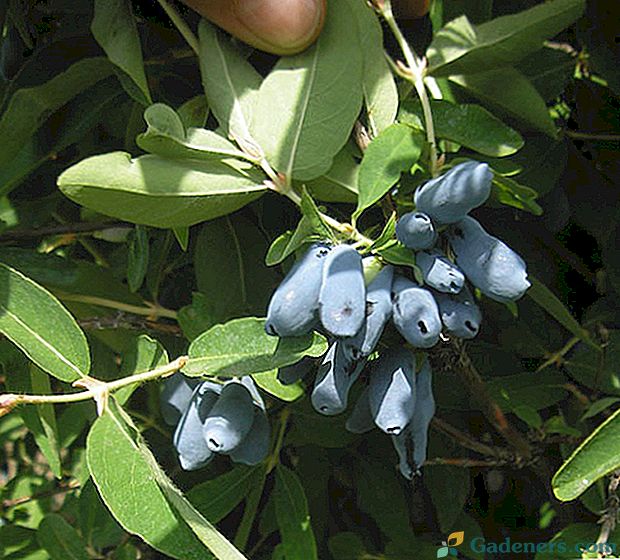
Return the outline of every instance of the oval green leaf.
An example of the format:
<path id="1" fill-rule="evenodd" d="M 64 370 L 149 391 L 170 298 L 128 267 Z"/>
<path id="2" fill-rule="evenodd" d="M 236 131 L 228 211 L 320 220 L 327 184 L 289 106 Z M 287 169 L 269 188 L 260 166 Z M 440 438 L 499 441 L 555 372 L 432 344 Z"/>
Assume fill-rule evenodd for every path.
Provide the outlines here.
<path id="1" fill-rule="evenodd" d="M 524 144 L 523 140 L 517 132 L 505 124 L 481 106 L 473 104 L 462 104 L 458 105 L 441 100 L 432 100 L 431 105 L 436 136 L 459 144 L 485 155 L 493 157 L 503 157 L 516 153 Z M 416 124 L 423 121 L 421 105 L 417 102 L 406 101 L 401 108 L 399 120 L 408 124 Z"/>
<path id="2" fill-rule="evenodd" d="M 240 376 L 268 371 L 297 362 L 304 356 L 319 357 L 327 350 L 327 342 L 324 337 L 317 333 L 312 333 L 304 336 L 281 338 L 266 335 L 264 328 L 264 319 L 247 317 L 233 320 L 223 325 L 216 325 L 201 335 L 191 343 L 188 353 L 190 360 L 182 371 L 189 376 L 209 375 Z"/>
<path id="3" fill-rule="evenodd" d="M 404 124 L 393 124 L 387 128 L 369 144 L 361 163 L 359 174 L 359 193 L 358 204 L 354 215 L 358 216 L 364 211 L 387 194 L 394 184 L 399 180 L 401 173 L 409 170 L 417 161 L 421 154 L 423 143 L 423 137 L 409 126 Z"/>
<path id="4" fill-rule="evenodd" d="M 72 382 L 88 374 L 90 367 L 90 357 L 89 348 L 84 334 L 71 315 L 52 294 L 18 271 L 0 262 L 0 331 L 23 351 L 35 364 L 48 373 L 66 382 Z"/>
<path id="5" fill-rule="evenodd" d="M 227 158 L 231 157 L 244 158 L 248 156 L 228 140 L 214 131 L 201 128 L 190 128 L 186 131 L 181 118 L 171 107 L 161 103 L 157 103 L 147 108 L 144 114 L 144 118 L 148 126 L 146 132 L 137 136 L 136 143 L 143 149 L 148 152 L 170 158 L 213 159 L 214 157 Z"/>
<path id="6" fill-rule="evenodd" d="M 340 0 L 329 3 L 325 26 L 317 42 L 300 54 L 292 57 L 282 57 L 264 81 L 254 99 L 254 118 L 251 124 L 252 135 L 264 151 L 270 164 L 289 179 L 309 180 L 320 176 L 330 168 L 334 157 L 346 143 L 362 105 L 362 75 L 363 55 L 360 47 L 356 26 L 350 27 L 356 2 L 352 0 Z"/>
<path id="7" fill-rule="evenodd" d="M 620 410 L 618 410 L 594 430 L 563 464 L 553 477 L 552 484 L 554 494 L 560 501 L 567 501 L 575 499 L 600 478 L 620 467 Z"/>
<path id="8" fill-rule="evenodd" d="M 130 533 L 138 535 L 153 548 L 179 560 L 202 560 L 210 557 L 206 547 L 220 560 L 245 560 L 244 556 L 239 552 L 182 496 L 158 465 L 153 455 L 142 441 L 130 418 L 117 405 L 115 400 L 111 398 L 108 409 L 94 423 L 87 438 L 86 452 L 89 471 L 104 502 L 121 526 Z"/>
<path id="9" fill-rule="evenodd" d="M 259 197 L 267 188 L 262 184 L 263 176 L 248 163 L 230 159 L 223 161 L 185 161 L 165 159 L 155 155 L 147 155 L 133 159 L 126 152 L 114 152 L 91 157 L 79 162 L 63 172 L 58 179 L 59 188 L 68 198 L 81 205 L 104 214 L 139 224 L 161 227 L 174 227 L 187 226 L 231 213 Z"/>
<path id="10" fill-rule="evenodd" d="M 276 481 L 274 493 L 276 516 L 281 537 L 284 556 L 287 560 L 317 560 L 317 549 L 315 537 L 313 533 L 306 496 L 302 485 L 295 472 L 279 464 L 276 470 Z"/>

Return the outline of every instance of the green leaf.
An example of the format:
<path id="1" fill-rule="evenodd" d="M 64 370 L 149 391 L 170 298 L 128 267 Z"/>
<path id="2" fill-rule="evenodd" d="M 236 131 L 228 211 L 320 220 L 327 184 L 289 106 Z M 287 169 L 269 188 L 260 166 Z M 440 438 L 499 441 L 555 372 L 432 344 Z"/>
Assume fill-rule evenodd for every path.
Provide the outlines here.
<path id="1" fill-rule="evenodd" d="M 264 151 L 270 164 L 288 179 L 310 180 L 323 174 L 331 167 L 333 158 L 346 143 L 362 105 L 362 70 L 363 58 L 356 29 L 352 29 L 351 20 L 356 0 L 341 0 L 329 3 L 324 28 L 315 44 L 296 56 L 282 57 L 263 82 L 254 100 L 254 118 L 251 124 L 253 136 Z"/>
<path id="2" fill-rule="evenodd" d="M 69 382 L 74 381 L 88 374 L 90 367 L 90 356 L 87 342 L 83 332 L 69 313 L 52 294 L 16 270 L 0 262 L 0 331 L 23 351 L 31 360 L 45 371 L 61 380 Z"/>
<path id="3" fill-rule="evenodd" d="M 580 419 L 582 421 L 595 416 L 606 410 L 610 407 L 619 402 L 620 402 L 620 398 L 616 397 L 607 397 L 600 399 L 591 404 L 587 411 L 584 413 Z"/>
<path id="4" fill-rule="evenodd" d="M 359 164 L 352 154 L 350 148 L 347 144 L 335 157 L 331 168 L 323 175 L 306 183 L 308 190 L 316 199 L 326 202 L 344 202 L 353 203 L 357 201 L 358 193 L 358 186 Z"/>
<path id="5" fill-rule="evenodd" d="M 77 62 L 47 82 L 41 85 L 17 90 L 10 98 L 0 118 L 0 138 L 2 138 L 2 150 L 0 154 L 0 169 L 10 164 L 23 148 L 26 141 L 49 117 L 53 113 L 66 104 L 78 94 L 98 82 L 108 77 L 112 71 L 112 67 L 105 58 L 86 58 Z"/>
<path id="6" fill-rule="evenodd" d="M 217 523 L 225 517 L 240 503 L 265 475 L 264 465 L 249 467 L 242 465 L 237 465 L 231 470 L 219 476 L 196 485 L 187 494 L 187 498 L 202 515 L 212 523 Z"/>
<path id="7" fill-rule="evenodd" d="M 199 26 L 199 54 L 202 82 L 209 106 L 222 128 L 247 154 L 257 157 L 262 156 L 262 149 L 254 139 L 250 130 L 250 124 L 254 118 L 258 118 L 259 112 L 255 105 L 256 92 L 261 84 L 261 77 L 254 69 L 230 44 L 223 34 L 203 19 Z"/>
<path id="8" fill-rule="evenodd" d="M 381 530 L 388 538 L 405 546 L 410 545 L 415 538 L 409 522 L 408 507 L 401 483 L 402 479 L 394 467 L 396 455 L 388 446 L 389 452 L 394 454 L 388 457 L 383 456 L 381 461 L 374 461 L 370 463 L 366 461 L 358 461 L 359 469 L 356 473 L 357 486 L 359 494 L 359 507 L 373 518 Z M 390 500 L 385 500 L 385 496 L 390 496 Z"/>
<path id="9" fill-rule="evenodd" d="M 110 76 L 77 95 L 58 111 L 55 118 L 45 123 L 24 142 L 18 154 L 4 165 L 0 167 L 0 194 L 7 194 L 18 186 L 35 170 L 51 160 L 70 145 L 80 142 L 89 130 L 98 123 L 104 121 L 107 116 L 125 95 L 115 76 Z"/>
<path id="10" fill-rule="evenodd" d="M 388 243 L 381 248 L 377 249 L 378 254 L 386 261 L 391 264 L 402 266 L 408 266 L 413 270 L 415 279 L 419 284 L 423 284 L 423 279 L 422 274 L 415 262 L 415 254 L 412 250 L 397 242 L 391 245 Z"/>
<path id="11" fill-rule="evenodd" d="M 438 465 L 427 469 L 424 473 L 425 485 L 428 489 L 437 515 L 441 532 L 447 534 L 453 529 L 462 529 L 454 524 L 463 513 L 463 509 L 470 494 L 470 474 L 467 469 L 446 465 Z"/>
<path id="12" fill-rule="evenodd" d="M 0 251 L 0 261 L 16 269 L 36 282 L 55 292 L 65 294 L 79 294 L 112 299 L 125 303 L 140 305 L 142 302 L 141 298 L 128 290 L 127 286 L 120 282 L 108 269 L 83 260 L 75 260 L 54 255 L 37 253 L 32 250 L 13 247 L 2 247 Z"/>
<path id="13" fill-rule="evenodd" d="M 322 216 L 317 206 L 305 187 L 302 187 L 300 209 L 302 213 L 307 219 L 309 224 L 313 231 L 317 233 L 322 240 L 335 239 L 331 229 Z"/>
<path id="14" fill-rule="evenodd" d="M 608 543 L 595 544 L 601 532 L 601 525 L 594 523 L 574 523 L 566 526 L 556 533 L 552 539 L 547 543 L 539 543 L 547 545 L 535 555 L 534 560 L 574 560 L 577 558 L 598 558 L 602 556 L 597 552 L 606 553 L 604 557 L 612 558 L 617 556 L 616 545 L 618 541 L 618 531 L 611 532 Z M 592 550 L 590 554 L 586 553 L 582 555 L 580 551 L 589 545 L 596 547 L 597 551 Z M 597 515 L 601 512 L 597 511 Z"/>
<path id="15" fill-rule="evenodd" d="M 48 403 L 38 405 L 34 407 L 25 407 L 21 412 L 25 423 L 48 462 L 50 469 L 56 478 L 60 479 L 63 475 L 61 462 L 59 437 L 54 406 Z M 35 394 L 52 395 L 52 390 L 49 376 L 40 370 L 37 366 L 32 365 L 29 367 L 31 392 Z"/>
<path id="16" fill-rule="evenodd" d="M 215 324 L 214 313 L 209 300 L 205 295 L 199 292 L 192 293 L 192 303 L 180 309 L 178 313 L 178 322 L 186 337 L 191 341 L 207 330 Z"/>
<path id="17" fill-rule="evenodd" d="M 579 344 L 566 361 L 565 366 L 570 375 L 580 383 L 595 390 L 614 395 L 620 395 L 620 372 L 617 366 L 620 355 L 620 330 L 608 330 L 606 344 L 600 349 L 593 345 Z"/>
<path id="18" fill-rule="evenodd" d="M 205 127 L 209 114 L 209 108 L 207 104 L 206 96 L 203 93 L 188 100 L 179 107 L 177 112 L 185 128 L 198 127 Z"/>
<path id="19" fill-rule="evenodd" d="M 517 69 L 523 73 L 532 83 L 539 92 L 545 101 L 549 102 L 561 95 L 568 84 L 574 76 L 577 60 L 570 53 L 554 48 L 545 47 L 517 65 Z"/>
<path id="20" fill-rule="evenodd" d="M 188 250 L 190 234 L 189 230 L 189 226 L 178 226 L 180 227 L 173 228 L 173 232 L 178 243 L 180 247 L 184 252 Z"/>
<path id="21" fill-rule="evenodd" d="M 142 440 L 131 420 L 112 398 L 108 407 L 92 426 L 87 439 L 87 455 L 89 471 L 105 504 L 126 531 L 139 536 L 156 550 L 180 560 L 205 560 L 210 557 L 205 549 L 205 545 L 221 560 L 245 560 L 244 556 L 240 553 L 182 496 L 158 465 L 154 457 Z"/>
<path id="22" fill-rule="evenodd" d="M 267 335 L 264 329 L 264 319 L 247 317 L 233 320 L 223 325 L 216 325 L 201 335 L 191 343 L 188 352 L 190 359 L 187 365 L 183 370 L 185 374 L 192 376 L 211 375 L 240 376 L 267 371 L 295 363 L 304 356 L 320 357 L 327 349 L 327 343 L 324 337 L 317 333 L 296 337 L 279 338 Z"/>
<path id="23" fill-rule="evenodd" d="M 145 72 L 140 40 L 135 20 L 132 13 L 131 4 L 128 0 L 95 0 L 94 7 L 94 16 L 91 26 L 93 35 L 108 57 L 110 61 L 132 80 L 131 87 L 127 88 L 131 96 L 144 105 L 152 102 Z M 121 84 L 126 80 L 121 79 Z"/>
<path id="24" fill-rule="evenodd" d="M 81 488 L 78 502 L 79 512 L 79 516 L 78 520 L 80 532 L 85 540 L 87 545 L 97 550 L 118 544 L 125 535 L 122 529 L 114 519 L 102 501 L 92 481 L 89 479 L 85 486 Z"/>
<path id="25" fill-rule="evenodd" d="M 360 47 L 364 57 L 363 64 L 363 75 L 362 88 L 370 132 L 376 136 L 394 122 L 398 108 L 399 99 L 394 76 L 387 62 L 384 49 L 383 32 L 377 16 L 367 2 L 358 0 L 354 10 L 358 26 L 360 41 Z"/>
<path id="26" fill-rule="evenodd" d="M 252 377 L 259 387 L 271 395 L 286 402 L 292 402 L 303 396 L 304 392 L 303 385 L 299 382 L 289 385 L 285 385 L 280 382 L 277 377 L 277 369 L 253 374 Z"/>
<path id="27" fill-rule="evenodd" d="M 157 103 L 147 108 L 144 113 L 144 118 L 147 124 L 147 130 L 137 136 L 136 141 L 139 147 L 148 152 L 171 158 L 208 160 L 231 157 L 243 159 L 249 157 L 227 139 L 214 131 L 201 128 L 190 128 L 186 131 L 181 118 L 171 107 L 161 103 Z"/>
<path id="28" fill-rule="evenodd" d="M 450 22 L 437 32 L 428 50 L 429 72 L 436 77 L 477 72 L 482 68 L 487 69 L 498 66 L 504 66 L 520 60 L 541 48 L 545 39 L 551 38 L 570 25 L 584 12 L 585 0 L 552 0 L 515 14 L 500 17 L 477 26 L 472 26 L 466 16 L 462 16 Z"/>
<path id="29" fill-rule="evenodd" d="M 307 501 L 303 487 L 295 472 L 279 464 L 276 468 L 276 479 L 274 495 L 277 521 L 286 560 L 318 560 L 317 548 L 309 514 Z"/>
<path id="30" fill-rule="evenodd" d="M 620 410 L 618 410 L 594 430 L 579 446 L 557 471 L 552 480 L 552 486 L 555 496 L 562 501 L 573 500 L 583 493 L 589 486 L 602 477 L 620 467 Z"/>
<path id="31" fill-rule="evenodd" d="M 47 552 L 52 560 L 89 560 L 90 556 L 87 551 L 85 544 L 77 531 L 61 516 L 57 514 L 48 514 L 40 523 L 37 533 L 37 537 L 40 544 Z"/>
<path id="32" fill-rule="evenodd" d="M 164 365 L 170 361 L 166 349 L 162 346 L 160 342 L 144 334 L 143 334 L 132 340 L 124 355 L 121 364 L 120 377 L 127 377 L 135 374 L 147 372 Z M 122 388 L 118 391 L 114 393 L 119 404 L 123 405 L 138 387 L 138 384 L 133 384 Z"/>
<path id="33" fill-rule="evenodd" d="M 508 66 L 500 68 L 482 71 L 472 74 L 451 76 L 450 81 L 464 88 L 467 92 L 496 109 L 503 111 L 509 116 L 523 122 L 533 129 L 541 131 L 551 138 L 556 138 L 556 129 L 544 100 L 529 80 L 521 73 L 513 67 Z"/>
<path id="34" fill-rule="evenodd" d="M 486 382 L 487 388 L 491 396 L 504 411 L 511 411 L 527 405 L 535 410 L 541 410 L 559 402 L 567 396 L 567 392 L 564 386 L 566 382 L 566 377 L 557 371 L 551 370 L 511 375 L 505 375 L 489 378 Z"/>
<path id="35" fill-rule="evenodd" d="M 78 204 L 99 212 L 134 223 L 159 227 L 174 227 L 187 226 L 231 213 L 259 197 L 267 189 L 262 183 L 262 176 L 247 163 L 234 160 L 218 161 L 170 160 L 154 155 L 141 156 L 133 159 L 126 152 L 114 152 L 86 158 L 64 171 L 58 179 L 58 185 L 64 194 Z"/>
<path id="36" fill-rule="evenodd" d="M 528 211 L 537 216 L 542 215 L 543 211 L 536 201 L 538 197 L 538 193 L 529 187 L 520 184 L 512 178 L 504 176 L 494 172 L 492 184 L 493 188 L 492 193 L 493 197 L 499 202 L 505 205 Z"/>
<path id="37" fill-rule="evenodd" d="M 342 532 L 337 534 L 330 538 L 328 544 L 329 550 L 333 557 L 339 560 L 360 560 L 366 553 L 366 549 L 362 540 L 358 534 L 351 532 Z"/>
<path id="38" fill-rule="evenodd" d="M 207 223 L 200 230 L 194 250 L 194 266 L 199 290 L 206 297 L 211 310 L 210 319 L 217 322 L 223 322 L 231 318 L 251 314 L 263 314 L 272 292 L 279 279 L 276 271 L 268 268 L 263 261 L 264 255 L 267 250 L 267 240 L 258 226 L 244 216 L 237 215 L 231 218 L 227 216 Z"/>
<path id="39" fill-rule="evenodd" d="M 127 279 L 130 290 L 135 293 L 139 290 L 143 283 L 148 268 L 149 254 L 149 240 L 148 231 L 143 226 L 136 226 L 130 241 L 128 249 Z"/>
<path id="40" fill-rule="evenodd" d="M 265 259 L 266 266 L 273 266 L 280 263 L 292 254 L 304 244 L 309 241 L 314 240 L 320 240 L 320 236 L 315 234 L 309 219 L 303 215 L 295 231 L 288 231 L 276 238 L 270 246 Z"/>
<path id="41" fill-rule="evenodd" d="M 404 124 L 393 124 L 387 128 L 372 141 L 365 152 L 361 164 L 359 174 L 359 195 L 357 208 L 354 215 L 358 216 L 365 210 L 381 199 L 394 185 L 399 179 L 402 172 L 408 171 L 417 161 L 421 154 L 424 138 L 409 126 Z"/>
<path id="42" fill-rule="evenodd" d="M 531 275 L 527 276 L 531 282 L 531 286 L 526 293 L 530 297 L 542 308 L 554 318 L 565 328 L 581 340 L 588 343 L 596 349 L 599 347 L 591 340 L 588 331 L 581 326 L 562 302 L 543 284 L 536 278 Z"/>
<path id="43" fill-rule="evenodd" d="M 462 104 L 458 105 L 441 100 L 431 100 L 431 106 L 436 136 L 456 143 L 488 156 L 495 157 L 503 157 L 513 154 L 523 147 L 524 143 L 520 135 L 479 105 L 469 104 Z M 405 101 L 400 112 L 399 121 L 409 124 L 423 122 L 420 102 Z"/>

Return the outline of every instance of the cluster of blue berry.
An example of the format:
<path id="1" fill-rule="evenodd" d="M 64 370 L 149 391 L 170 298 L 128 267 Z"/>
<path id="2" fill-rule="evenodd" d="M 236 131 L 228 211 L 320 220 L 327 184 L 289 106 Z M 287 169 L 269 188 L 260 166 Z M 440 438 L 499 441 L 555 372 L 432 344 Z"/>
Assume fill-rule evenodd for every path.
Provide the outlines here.
<path id="1" fill-rule="evenodd" d="M 311 396 L 315 410 L 327 415 L 339 414 L 346 409 L 349 391 L 364 369 L 368 369 L 368 385 L 361 394 L 347 423 L 349 431 L 362 433 L 376 426 L 390 435 L 400 458 L 400 471 L 409 479 L 425 461 L 428 429 L 435 407 L 432 391 L 432 372 L 427 359 L 403 347 L 382 349 L 378 358 L 369 361 L 390 318 L 398 333 L 415 349 L 428 349 L 438 342 L 443 328 L 450 335 L 462 338 L 473 338 L 480 329 L 481 313 L 466 280 L 486 296 L 503 303 L 521 298 L 529 286 L 524 261 L 503 242 L 487 233 L 468 213 L 486 201 L 491 193 L 492 174 L 486 164 L 469 161 L 456 166 L 447 173 L 422 185 L 414 194 L 416 210 L 402 216 L 396 226 L 396 236 L 402 244 L 414 251 L 425 283 L 422 287 L 387 264 L 366 286 L 362 257 L 351 245 L 343 244 L 333 247 L 326 243 L 314 243 L 295 264 L 271 297 L 265 327 L 268 334 L 281 337 L 299 336 L 318 328 L 330 338 L 329 349 L 320 361 Z M 314 364 L 307 359 L 279 371 L 282 383 L 291 383 L 304 376 Z"/>
<path id="2" fill-rule="evenodd" d="M 223 384 L 186 378 L 180 374 L 175 374 L 166 380 L 161 396 L 161 409 L 164 420 L 171 426 L 176 426 L 173 441 L 182 469 L 193 470 L 203 467 L 217 454 L 229 455 L 234 462 L 250 465 L 258 464 L 266 458 L 270 443 L 270 429 L 263 401 L 251 377 L 247 376 L 230 380 Z"/>

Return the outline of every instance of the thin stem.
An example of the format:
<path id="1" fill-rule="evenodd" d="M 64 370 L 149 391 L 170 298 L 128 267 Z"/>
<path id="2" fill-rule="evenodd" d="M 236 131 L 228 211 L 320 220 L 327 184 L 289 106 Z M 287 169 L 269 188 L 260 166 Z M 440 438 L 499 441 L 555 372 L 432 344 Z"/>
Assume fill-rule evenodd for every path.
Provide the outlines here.
<path id="1" fill-rule="evenodd" d="M 140 383 L 168 376 L 183 368 L 186 364 L 188 360 L 188 356 L 181 356 L 172 362 L 149 371 L 108 382 L 96 381 L 91 378 L 92 384 L 99 387 L 75 393 L 50 395 L 4 394 L 0 396 L 0 416 L 3 408 L 9 409 L 22 404 L 58 404 L 84 401 L 99 397 L 102 389 L 110 393 L 129 385 Z"/>
<path id="2" fill-rule="evenodd" d="M 32 229 L 16 229 L 5 232 L 0 235 L 0 241 L 9 241 L 44 237 L 50 235 L 70 235 L 87 234 L 99 231 L 117 228 L 128 228 L 131 226 L 124 222 L 82 222 L 71 224 L 63 224 Z"/>
<path id="3" fill-rule="evenodd" d="M 76 294 L 66 294 L 60 293 L 59 296 L 61 300 L 65 301 L 90 304 L 127 312 L 136 315 L 152 317 L 163 317 L 177 320 L 177 312 L 160 306 L 156 304 L 147 303 L 147 307 L 141 307 L 95 296 Z"/>
<path id="4" fill-rule="evenodd" d="M 273 450 L 268 460 L 266 474 L 268 474 L 276 467 L 279 462 L 279 456 L 290 414 L 290 410 L 288 408 L 284 408 L 281 413 L 279 430 L 277 435 Z"/>
<path id="5" fill-rule="evenodd" d="M 166 0 L 157 0 L 173 23 L 190 47 L 198 57 L 199 54 L 199 43 L 197 38 L 183 19 L 173 6 Z"/>
<path id="6" fill-rule="evenodd" d="M 597 133 L 583 132 L 579 132 L 575 131 L 565 130 L 564 132 L 566 136 L 576 139 L 590 140 L 609 141 L 620 141 L 620 135 L 616 134 Z"/>
<path id="7" fill-rule="evenodd" d="M 249 537 L 257 515 L 259 505 L 263 494 L 266 475 L 263 475 L 261 479 L 260 483 L 253 488 L 247 498 L 242 519 L 234 539 L 234 544 L 238 549 L 243 550 L 246 548 Z"/>
<path id="8" fill-rule="evenodd" d="M 458 371 L 470 393 L 478 401 L 481 410 L 491 424 L 518 453 L 526 460 L 532 459 L 532 452 L 529 443 L 509 422 L 501 408 L 491 396 L 483 379 L 467 353 L 462 342 L 456 339 L 452 339 L 452 346 L 458 358 L 459 366 Z"/>
<path id="9" fill-rule="evenodd" d="M 435 429 L 449 436 L 461 446 L 486 456 L 505 459 L 511 455 L 504 449 L 491 447 L 476 440 L 467 434 L 456 428 L 447 422 L 436 416 L 432 420 L 431 426 Z"/>
<path id="10" fill-rule="evenodd" d="M 430 104 L 430 100 L 427 93 L 424 81 L 425 65 L 423 61 L 414 53 L 396 22 L 389 0 L 384 0 L 379 7 L 380 12 L 388 25 L 400 47 L 404 57 L 407 66 L 401 74 L 413 84 L 420 99 L 423 111 L 427 140 L 429 147 L 430 168 L 431 174 L 434 178 L 438 173 L 438 164 L 437 151 L 433 119 Z"/>

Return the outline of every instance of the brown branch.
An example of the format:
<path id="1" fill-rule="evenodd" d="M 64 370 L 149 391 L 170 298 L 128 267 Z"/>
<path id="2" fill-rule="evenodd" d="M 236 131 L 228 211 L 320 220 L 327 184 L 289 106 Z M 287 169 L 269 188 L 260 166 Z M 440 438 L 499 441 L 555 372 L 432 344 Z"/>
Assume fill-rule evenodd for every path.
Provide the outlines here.
<path id="1" fill-rule="evenodd" d="M 478 402 L 480 409 L 491 424 L 496 430 L 518 453 L 525 460 L 531 459 L 532 453 L 530 445 L 523 435 L 511 425 L 500 407 L 492 398 L 488 391 L 485 383 L 466 351 L 462 340 L 452 338 L 450 342 L 452 350 L 457 358 L 457 371 L 474 399 Z"/>
<path id="2" fill-rule="evenodd" d="M 132 227 L 131 224 L 116 221 L 114 222 L 84 222 L 69 224 L 62 224 L 32 229 L 15 229 L 0 234 L 0 241 L 13 241 L 36 238 L 52 235 L 91 233 L 98 231 L 114 228 L 123 227 Z"/>
<path id="3" fill-rule="evenodd" d="M 493 457 L 497 459 L 507 460 L 514 456 L 506 449 L 489 446 L 476 440 L 466 433 L 453 426 L 435 415 L 432 421 L 431 426 L 438 431 L 443 433 L 451 438 L 461 446 L 486 456 Z"/>
<path id="4" fill-rule="evenodd" d="M 80 485 L 78 480 L 72 480 L 66 483 L 60 483 L 59 487 L 53 489 L 28 496 L 24 496 L 12 499 L 6 499 L 2 501 L 2 508 L 6 509 L 24 504 L 34 500 L 49 497 L 79 489 Z"/>
<path id="5" fill-rule="evenodd" d="M 485 460 L 466 458 L 443 458 L 437 457 L 432 459 L 431 459 L 424 462 L 424 467 L 431 466 L 444 465 L 465 468 L 489 468 L 500 467 L 509 465 L 518 468 L 524 466 L 518 463 L 511 464 L 511 462 L 505 459 L 483 459 Z"/>
<path id="6" fill-rule="evenodd" d="M 121 329 L 144 331 L 155 333 L 171 335 L 177 337 L 184 337 L 183 333 L 180 327 L 177 325 L 166 323 L 162 323 L 127 313 L 120 312 L 113 316 L 83 318 L 77 321 L 83 329 L 92 330 Z"/>
<path id="7" fill-rule="evenodd" d="M 617 489 L 620 484 L 620 470 L 616 470 L 611 474 L 607 492 L 607 501 L 605 510 L 598 522 L 601 526 L 599 536 L 596 542 L 597 545 L 603 545 L 607 543 L 611 534 L 615 529 L 620 511 L 620 498 L 616 493 Z M 610 545 L 609 552 L 612 552 L 612 548 Z"/>

